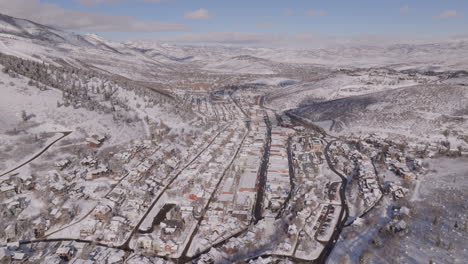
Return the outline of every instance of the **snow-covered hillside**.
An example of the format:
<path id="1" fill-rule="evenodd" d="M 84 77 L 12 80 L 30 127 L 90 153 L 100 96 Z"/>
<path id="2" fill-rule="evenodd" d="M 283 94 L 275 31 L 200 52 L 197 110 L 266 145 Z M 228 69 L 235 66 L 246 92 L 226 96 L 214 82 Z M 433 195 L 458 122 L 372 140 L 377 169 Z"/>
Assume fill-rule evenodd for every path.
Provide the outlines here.
<path id="1" fill-rule="evenodd" d="M 460 131 L 466 131 L 468 114 L 468 90 L 467 86 L 447 85 L 418 85 L 409 87 L 357 96 L 346 97 L 339 99 L 307 103 L 291 112 L 315 121 L 334 120 L 334 124 L 332 130 L 336 132 L 347 133 L 359 131 L 400 133 L 413 136 L 418 135 L 441 134 L 448 126 Z"/>
<path id="2" fill-rule="evenodd" d="M 298 82 L 280 89 L 276 89 L 269 94 L 267 99 L 268 103 L 278 109 L 285 110 L 292 109 L 309 102 L 318 101 L 330 100 L 390 90 L 420 84 L 435 83 L 439 82 L 439 78 L 415 73 L 411 75 L 403 72 L 399 72 L 385 68 L 378 68 L 374 69 L 360 69 L 349 71 L 342 71 L 325 74 L 317 80 L 312 82 Z"/>
<path id="3" fill-rule="evenodd" d="M 277 73 L 272 69 L 273 63 L 267 60 L 247 55 L 233 57 L 219 62 L 209 64 L 203 68 L 206 70 L 216 72 L 232 73 L 243 74 L 249 74 L 253 73 L 258 74 L 272 74 Z"/>

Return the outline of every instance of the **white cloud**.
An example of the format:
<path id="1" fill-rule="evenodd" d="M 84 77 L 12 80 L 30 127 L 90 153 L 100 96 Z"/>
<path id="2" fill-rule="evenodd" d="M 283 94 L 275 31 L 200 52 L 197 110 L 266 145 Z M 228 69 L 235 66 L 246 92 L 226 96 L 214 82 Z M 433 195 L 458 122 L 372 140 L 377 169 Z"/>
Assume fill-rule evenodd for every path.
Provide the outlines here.
<path id="1" fill-rule="evenodd" d="M 88 7 L 94 7 L 101 4 L 109 4 L 115 2 L 115 0 L 77 0 L 80 4 L 85 6 Z"/>
<path id="2" fill-rule="evenodd" d="M 188 33 L 180 35 L 174 36 L 161 37 L 157 39 L 163 42 L 187 43 L 224 44 L 237 44 L 246 45 L 258 43 L 262 43 L 266 41 L 271 40 L 271 36 L 266 34 L 253 33 L 235 32 L 212 32 L 210 33 Z"/>
<path id="3" fill-rule="evenodd" d="M 257 23 L 256 26 L 259 27 L 264 28 L 271 27 L 274 25 L 271 23 Z"/>
<path id="4" fill-rule="evenodd" d="M 406 13 L 410 11 L 410 7 L 407 5 L 403 6 L 401 9 L 400 7 L 400 12 L 402 13 Z"/>
<path id="5" fill-rule="evenodd" d="M 111 4 L 119 2 L 128 1 L 142 2 L 151 3 L 158 3 L 164 1 L 169 1 L 167 0 L 74 0 L 76 1 L 84 6 L 89 7 L 95 7 L 99 5 L 106 4 Z"/>
<path id="6" fill-rule="evenodd" d="M 307 15 L 310 16 L 323 16 L 328 15 L 328 11 L 322 10 L 310 10 L 304 13 Z"/>
<path id="7" fill-rule="evenodd" d="M 436 18 L 440 18 L 441 19 L 446 18 L 457 17 L 461 15 L 455 10 L 447 10 L 443 12 L 436 16 Z"/>
<path id="8" fill-rule="evenodd" d="M 86 11 L 65 9 L 57 5 L 49 3 L 43 3 L 37 0 L 0 0 L 1 13 L 12 16 L 31 20 L 38 23 L 52 26 L 63 29 L 81 31 L 97 31 L 120 32 L 151 32 L 174 31 L 185 31 L 189 29 L 187 26 L 181 24 L 152 21 L 140 21 L 133 17 L 124 15 L 117 15 L 103 14 L 94 12 Z"/>
<path id="9" fill-rule="evenodd" d="M 207 10 L 207 9 L 202 8 L 194 11 L 188 12 L 187 11 L 184 15 L 185 18 L 187 19 L 202 20 L 211 18 L 214 15 Z"/>

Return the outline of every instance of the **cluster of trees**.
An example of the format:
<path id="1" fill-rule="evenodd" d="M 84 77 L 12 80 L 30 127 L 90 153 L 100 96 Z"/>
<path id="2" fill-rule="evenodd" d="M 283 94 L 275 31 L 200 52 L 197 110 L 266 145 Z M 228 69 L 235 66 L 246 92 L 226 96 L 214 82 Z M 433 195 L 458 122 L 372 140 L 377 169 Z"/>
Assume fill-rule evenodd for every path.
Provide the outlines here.
<path id="1" fill-rule="evenodd" d="M 178 100 L 169 94 L 143 86 L 136 82 L 119 76 L 105 74 L 92 70 L 76 68 L 69 66 L 58 66 L 38 62 L 0 53 L 0 62 L 4 67 L 2 71 L 14 78 L 20 75 L 24 76 L 30 79 L 28 85 L 37 87 L 41 90 L 47 90 L 47 86 L 61 90 L 63 94 L 62 101 L 57 102 L 57 107 L 66 106 L 64 107 L 72 106 L 75 108 L 83 107 L 91 111 L 97 111 L 115 114 L 114 120 L 123 120 L 129 122 L 134 121 L 135 116 L 129 116 L 127 112 L 130 110 L 128 101 L 115 96 L 120 89 L 132 91 L 137 95 L 144 99 L 145 107 L 152 107 L 156 105 L 162 105 L 164 108 L 177 114 L 184 118 L 193 118 L 194 115 L 191 109 L 178 107 Z"/>

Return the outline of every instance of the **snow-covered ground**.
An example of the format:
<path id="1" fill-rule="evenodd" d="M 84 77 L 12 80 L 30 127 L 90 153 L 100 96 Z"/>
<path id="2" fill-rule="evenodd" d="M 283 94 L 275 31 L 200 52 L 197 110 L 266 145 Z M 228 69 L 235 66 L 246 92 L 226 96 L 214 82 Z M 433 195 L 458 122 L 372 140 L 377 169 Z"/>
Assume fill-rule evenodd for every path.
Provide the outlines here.
<path id="1" fill-rule="evenodd" d="M 429 173 L 419 177 L 418 182 L 411 195 L 398 203 L 393 203 L 389 198 L 385 198 L 382 204 L 364 218 L 359 218 L 350 226 L 345 229 L 327 263 L 337 263 L 343 259 L 348 259 L 349 263 L 358 263 L 363 257 L 372 263 L 391 263 L 396 259 L 400 263 L 428 263 L 432 261 L 436 263 L 464 263 L 468 256 L 465 246 L 467 242 L 466 235 L 468 228 L 466 208 L 468 181 L 466 174 L 468 170 L 466 158 L 439 158 L 424 161 L 429 164 Z M 393 214 L 391 208 L 397 204 L 409 207 L 409 216 L 404 217 L 408 227 L 407 233 L 390 235 L 386 235 L 382 230 L 386 224 L 390 222 Z"/>
<path id="2" fill-rule="evenodd" d="M 311 259 L 319 256 L 337 226 L 342 209 L 340 197 L 341 179 L 329 166 L 348 176 L 347 201 L 351 219 L 363 214 L 343 231 L 328 263 L 428 263 L 461 263 L 468 258 L 466 248 L 467 216 L 468 96 L 466 71 L 468 48 L 467 42 L 446 42 L 421 45 L 396 45 L 384 47 L 344 47 L 339 49 L 309 50 L 180 46 L 139 41 L 120 43 L 106 40 L 96 35 L 79 35 L 0 15 L 0 174 L 35 156 L 65 132 L 72 132 L 26 165 L 0 178 L 1 242 L 46 238 L 89 239 L 109 247 L 120 245 L 128 251 L 75 244 L 82 256 L 92 258 L 95 262 L 164 263 L 160 258 L 137 255 L 143 250 L 150 255 L 195 257 L 206 250 L 220 257 L 219 264 L 254 258 L 256 263 L 280 257 Z M 420 156 L 425 169 L 402 176 L 396 174 L 390 165 L 398 164 L 405 174 L 414 156 Z M 304 124 L 288 120 L 285 111 L 312 121 L 332 136 L 320 135 Z M 38 256 L 42 250 L 32 251 L 32 247 L 21 247 L 32 257 L 51 262 L 57 260 L 55 247 L 66 246 L 66 242 L 57 242 L 47 257 Z M 260 194 L 262 169 L 267 171 L 264 204 L 256 204 L 254 197 Z M 153 226 L 155 217 L 169 203 L 173 205 L 161 223 Z M 362 179 L 351 181 L 350 173 L 357 164 L 361 165 Z M 251 163 L 239 164 L 237 156 L 256 159 Z M 388 184 L 400 189 L 402 196 L 397 199 Z M 371 158 L 381 157 L 376 174 Z M 11 244 L 0 248 L 5 255 L 16 246 Z M 412 146 L 411 155 L 394 149 Z M 366 149 L 354 152 L 351 143 Z M 382 154 L 390 144 L 392 153 Z M 366 142 L 380 139 L 376 146 Z"/>
<path id="3" fill-rule="evenodd" d="M 134 139 L 136 135 L 144 133 L 142 123 L 136 123 L 131 126 L 125 125 L 117 125 L 112 119 L 112 115 L 108 114 L 97 114 L 93 111 L 89 111 L 83 108 L 75 109 L 72 107 L 57 107 L 57 102 L 62 101 L 62 92 L 53 88 L 44 91 L 32 86 L 28 86 L 28 79 L 24 77 L 12 78 L 3 73 L 0 73 L 0 84 L 2 96 L 0 98 L 0 110 L 2 114 L 0 132 L 4 133 L 9 130 L 21 125 L 22 121 L 21 116 L 22 111 L 25 111 L 27 115 L 34 115 L 27 122 L 33 123 L 27 132 L 32 133 L 73 131 L 69 138 L 80 138 L 92 133 L 99 134 L 107 134 L 111 135 L 109 143 L 119 142 L 125 139 Z"/>
<path id="4" fill-rule="evenodd" d="M 447 158 L 428 160 L 430 167 L 430 172 L 426 175 L 422 176 L 420 185 L 416 191 L 418 194 L 418 200 L 411 202 L 416 214 L 408 220 L 409 228 L 409 233 L 398 242 L 399 246 L 395 246 L 397 251 L 400 255 L 402 262 L 411 263 L 423 263 L 431 260 L 435 263 L 464 263 L 468 258 L 468 251 L 466 248 L 468 241 L 466 234 L 468 230 L 466 201 L 468 200 L 468 165 L 468 158 L 451 159 Z M 385 259 L 383 253 L 377 256 Z"/>

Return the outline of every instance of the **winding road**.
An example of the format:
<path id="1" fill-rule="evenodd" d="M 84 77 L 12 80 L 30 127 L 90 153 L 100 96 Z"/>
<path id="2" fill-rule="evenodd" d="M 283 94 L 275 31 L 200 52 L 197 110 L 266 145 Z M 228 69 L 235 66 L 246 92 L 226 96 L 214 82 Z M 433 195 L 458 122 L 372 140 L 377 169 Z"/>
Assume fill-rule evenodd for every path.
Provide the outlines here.
<path id="1" fill-rule="evenodd" d="M 22 167 L 31 162 L 40 156 L 45 152 L 53 145 L 65 137 L 72 133 L 71 131 L 66 131 L 68 132 L 56 132 L 58 133 L 62 133 L 63 135 L 50 143 L 41 150 L 35 154 L 30 158 L 26 161 L 7 171 L 1 174 L 0 173 L 0 177 L 8 174 Z"/>
<path id="2" fill-rule="evenodd" d="M 342 231 L 345 226 L 346 221 L 349 215 L 349 210 L 346 199 L 345 192 L 347 184 L 347 178 L 340 172 L 335 168 L 331 160 L 329 153 L 330 147 L 334 142 L 338 141 L 336 137 L 331 136 L 327 134 L 325 130 L 319 127 L 308 120 L 291 113 L 286 113 L 291 119 L 301 123 L 305 127 L 313 130 L 321 134 L 322 134 L 322 138 L 326 141 L 327 138 L 333 138 L 333 140 L 328 142 L 325 148 L 324 152 L 327 163 L 329 168 L 337 175 L 341 178 L 342 182 L 340 189 L 341 211 L 339 216 L 339 220 L 331 237 L 318 259 L 315 260 L 314 263 L 326 263 L 326 262 L 334 247 Z"/>
<path id="3" fill-rule="evenodd" d="M 325 149 L 325 155 L 329 168 L 342 179 L 342 184 L 340 188 L 340 192 L 341 206 L 342 209 L 340 213 L 339 220 L 331 237 L 318 259 L 315 260 L 316 263 L 326 263 L 328 257 L 331 253 L 344 227 L 349 214 L 349 209 L 347 205 L 345 194 L 347 183 L 347 179 L 344 175 L 337 171 L 331 161 L 329 154 L 329 148 L 336 140 L 329 141 Z"/>

